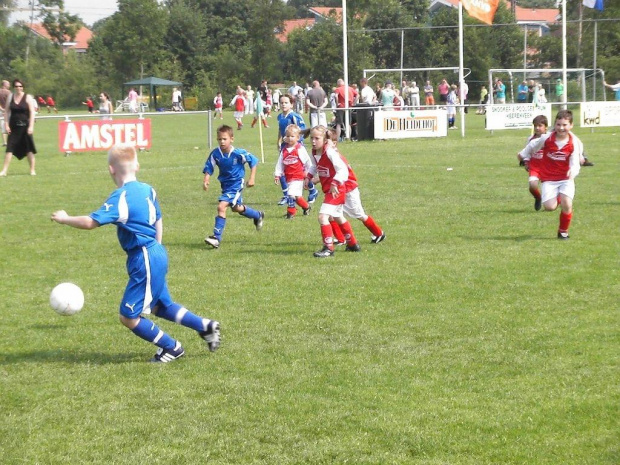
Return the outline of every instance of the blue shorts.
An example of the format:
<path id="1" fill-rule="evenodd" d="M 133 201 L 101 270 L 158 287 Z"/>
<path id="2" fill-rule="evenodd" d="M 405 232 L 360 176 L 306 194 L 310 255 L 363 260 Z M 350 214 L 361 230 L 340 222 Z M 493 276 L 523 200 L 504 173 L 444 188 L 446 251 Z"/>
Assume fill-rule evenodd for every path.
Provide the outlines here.
<path id="1" fill-rule="evenodd" d="M 222 186 L 222 193 L 218 200 L 228 202 L 232 206 L 239 205 L 243 205 L 242 193 L 244 186 L 244 181 L 230 186 Z"/>
<path id="2" fill-rule="evenodd" d="M 158 244 L 148 248 L 143 247 L 128 256 L 126 265 L 129 277 L 123 298 L 120 305 L 120 314 L 128 318 L 138 318 L 142 313 L 147 314 L 151 313 L 151 309 L 158 306 L 167 307 L 173 303 L 167 287 L 166 278 L 168 263 L 167 253 L 163 245 Z"/>

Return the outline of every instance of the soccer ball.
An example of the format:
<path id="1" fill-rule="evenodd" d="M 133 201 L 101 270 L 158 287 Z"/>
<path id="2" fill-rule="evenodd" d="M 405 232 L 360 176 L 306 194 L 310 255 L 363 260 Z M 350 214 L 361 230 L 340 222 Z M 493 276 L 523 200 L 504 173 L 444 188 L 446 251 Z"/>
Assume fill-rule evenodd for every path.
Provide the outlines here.
<path id="1" fill-rule="evenodd" d="M 76 285 L 68 282 L 57 285 L 52 291 L 50 295 L 50 306 L 59 314 L 65 316 L 74 315 L 82 309 L 84 302 L 84 295 L 81 289 Z"/>

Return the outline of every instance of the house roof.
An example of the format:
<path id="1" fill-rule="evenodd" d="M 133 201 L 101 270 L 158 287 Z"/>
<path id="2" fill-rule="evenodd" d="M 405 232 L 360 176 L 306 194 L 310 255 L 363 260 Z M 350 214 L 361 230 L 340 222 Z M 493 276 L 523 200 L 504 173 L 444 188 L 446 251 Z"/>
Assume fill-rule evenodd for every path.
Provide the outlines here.
<path id="1" fill-rule="evenodd" d="M 276 34 L 276 38 L 283 43 L 287 42 L 288 35 L 294 30 L 301 28 L 311 27 L 315 22 L 315 18 L 304 18 L 306 19 L 284 20 L 282 30 Z"/>
<path id="2" fill-rule="evenodd" d="M 88 49 L 88 42 L 93 36 L 92 31 L 86 27 L 82 26 L 77 32 L 73 42 L 67 36 L 66 42 L 65 48 L 80 50 L 84 50 Z M 52 39 L 48 32 L 41 23 L 34 23 L 31 25 L 26 25 L 30 30 L 39 36 L 47 39 L 51 41 Z"/>

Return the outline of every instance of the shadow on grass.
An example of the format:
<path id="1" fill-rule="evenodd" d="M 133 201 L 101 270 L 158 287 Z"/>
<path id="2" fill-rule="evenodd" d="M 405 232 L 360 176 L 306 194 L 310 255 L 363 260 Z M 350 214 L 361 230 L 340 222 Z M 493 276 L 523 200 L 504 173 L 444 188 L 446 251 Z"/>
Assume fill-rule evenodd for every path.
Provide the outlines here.
<path id="1" fill-rule="evenodd" d="M 94 352 L 67 352 L 59 350 L 49 350 L 45 351 L 33 351 L 4 355 L 0 357 L 0 366 L 24 363 L 45 363 L 50 362 L 57 363 L 80 364 L 98 365 L 117 364 L 122 364 L 130 362 L 144 362 L 144 357 L 132 354 L 122 353 L 117 354 Z"/>

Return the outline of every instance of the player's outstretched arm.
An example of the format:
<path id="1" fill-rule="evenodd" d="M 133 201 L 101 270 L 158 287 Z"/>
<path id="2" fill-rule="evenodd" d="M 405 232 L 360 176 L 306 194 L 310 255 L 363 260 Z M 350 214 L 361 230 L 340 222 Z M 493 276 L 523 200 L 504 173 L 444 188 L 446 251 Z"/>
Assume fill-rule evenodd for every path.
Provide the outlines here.
<path id="1" fill-rule="evenodd" d="M 255 184 L 255 177 L 257 169 L 257 168 L 256 164 L 255 166 L 251 168 L 250 175 L 247 185 L 249 186 L 247 187 L 253 187 Z"/>
<path id="2" fill-rule="evenodd" d="M 89 216 L 71 216 L 67 214 L 65 210 L 61 210 L 53 213 L 50 219 L 60 224 L 64 224 L 78 229 L 83 229 L 90 230 L 98 227 L 99 223 L 94 220 Z"/>

